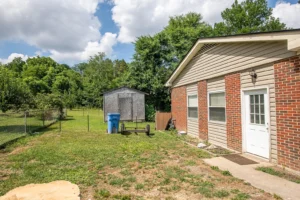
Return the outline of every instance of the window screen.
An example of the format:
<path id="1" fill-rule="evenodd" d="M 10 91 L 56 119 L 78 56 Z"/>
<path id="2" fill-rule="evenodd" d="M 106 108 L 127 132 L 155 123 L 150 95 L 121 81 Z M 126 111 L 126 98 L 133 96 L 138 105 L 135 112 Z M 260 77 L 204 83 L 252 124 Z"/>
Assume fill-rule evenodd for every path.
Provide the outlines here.
<path id="1" fill-rule="evenodd" d="M 218 93 L 210 93 L 209 96 L 209 120 L 212 121 L 217 121 L 224 122 L 226 121 L 225 104 L 226 106 L 225 96 L 225 92 L 222 92 Z"/>
<path id="2" fill-rule="evenodd" d="M 197 95 L 190 95 L 192 96 L 188 96 L 188 117 L 191 118 L 198 118 L 198 99 Z"/>

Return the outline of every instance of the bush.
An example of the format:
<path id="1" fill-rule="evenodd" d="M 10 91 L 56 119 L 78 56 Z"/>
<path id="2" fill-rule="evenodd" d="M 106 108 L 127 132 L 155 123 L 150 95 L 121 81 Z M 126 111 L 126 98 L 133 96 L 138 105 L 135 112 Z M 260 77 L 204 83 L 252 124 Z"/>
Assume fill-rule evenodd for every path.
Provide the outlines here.
<path id="1" fill-rule="evenodd" d="M 155 113 L 156 113 L 155 109 L 153 105 L 146 104 L 145 107 L 146 116 L 144 117 L 146 117 L 146 121 L 152 122 L 155 121 Z"/>

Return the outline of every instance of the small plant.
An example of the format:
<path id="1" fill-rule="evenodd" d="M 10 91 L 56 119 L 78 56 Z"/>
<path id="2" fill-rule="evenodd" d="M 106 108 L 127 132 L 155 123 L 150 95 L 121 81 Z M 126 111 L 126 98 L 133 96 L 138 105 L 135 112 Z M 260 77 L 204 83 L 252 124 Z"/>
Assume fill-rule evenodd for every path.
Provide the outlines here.
<path id="1" fill-rule="evenodd" d="M 197 189 L 197 191 L 201 193 L 201 194 L 207 198 L 211 198 L 213 196 L 213 192 L 214 184 L 210 182 L 206 181 L 201 183 L 200 184 Z"/>
<path id="2" fill-rule="evenodd" d="M 130 176 L 126 179 L 130 182 L 136 182 L 136 177 L 132 176 Z"/>
<path id="3" fill-rule="evenodd" d="M 136 183 L 135 189 L 138 190 L 144 189 L 144 185 L 139 183 L 137 185 Z"/>
<path id="4" fill-rule="evenodd" d="M 220 171 L 219 167 L 217 166 L 211 166 L 211 169 L 216 171 Z"/>
<path id="5" fill-rule="evenodd" d="M 283 198 L 276 194 L 274 194 L 273 197 L 277 200 L 283 200 Z"/>
<path id="6" fill-rule="evenodd" d="M 114 177 L 110 179 L 109 184 L 112 185 L 119 185 L 120 186 L 125 183 L 125 179 L 120 178 L 116 177 Z"/>
<path id="7" fill-rule="evenodd" d="M 100 189 L 102 190 L 97 190 L 95 193 L 94 197 L 97 199 L 106 198 L 110 197 L 110 195 L 111 195 L 109 191 L 105 189 Z"/>
<path id="8" fill-rule="evenodd" d="M 231 200 L 246 200 L 250 198 L 251 196 L 249 194 L 243 193 L 239 193 Z"/>
<path id="9" fill-rule="evenodd" d="M 120 200 L 130 200 L 133 198 L 129 195 L 113 195 L 113 197 L 112 195 L 113 199 Z"/>
<path id="10" fill-rule="evenodd" d="M 215 198 L 216 197 L 221 198 L 228 197 L 230 195 L 229 192 L 228 192 L 225 190 L 220 190 L 214 193 Z"/>
<path id="11" fill-rule="evenodd" d="M 270 167 L 259 167 L 255 169 L 259 171 L 260 171 L 276 176 L 281 177 L 293 182 L 300 184 L 300 180 L 299 176 L 297 176 L 284 172 L 284 168 L 283 171 L 279 171 L 274 169 Z"/>
<path id="12" fill-rule="evenodd" d="M 230 192 L 234 194 L 238 194 L 240 191 L 237 189 L 232 189 Z"/>
<path id="13" fill-rule="evenodd" d="M 120 173 L 125 176 L 132 175 L 132 172 L 127 169 L 123 169 Z"/>
<path id="14" fill-rule="evenodd" d="M 185 160 L 185 165 L 188 166 L 195 166 L 196 164 L 196 162 L 192 160 L 187 160 L 186 162 Z"/>
<path id="15" fill-rule="evenodd" d="M 232 174 L 227 170 L 223 171 L 222 170 L 222 174 L 225 176 L 232 176 Z"/>

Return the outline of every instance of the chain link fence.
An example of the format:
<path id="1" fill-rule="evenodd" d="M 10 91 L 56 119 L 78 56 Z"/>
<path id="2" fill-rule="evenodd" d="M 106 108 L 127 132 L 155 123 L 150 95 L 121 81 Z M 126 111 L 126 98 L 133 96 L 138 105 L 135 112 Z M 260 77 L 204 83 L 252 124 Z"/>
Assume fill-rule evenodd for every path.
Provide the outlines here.
<path id="1" fill-rule="evenodd" d="M 33 110 L 16 112 L 12 112 L 0 113 L 0 146 L 10 141 L 26 135 L 27 134 L 31 134 L 40 130 L 56 122 L 60 119 L 60 114 L 59 110 L 55 109 L 51 109 L 47 110 Z M 62 112 L 65 113 L 67 112 Z"/>

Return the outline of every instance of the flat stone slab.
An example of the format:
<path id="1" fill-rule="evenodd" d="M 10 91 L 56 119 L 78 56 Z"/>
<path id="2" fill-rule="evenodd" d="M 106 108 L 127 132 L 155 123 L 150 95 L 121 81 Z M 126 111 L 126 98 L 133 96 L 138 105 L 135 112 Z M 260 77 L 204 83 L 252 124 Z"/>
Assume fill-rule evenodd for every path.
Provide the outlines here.
<path id="1" fill-rule="evenodd" d="M 52 182 L 43 184 L 31 184 L 19 187 L 12 190 L 5 194 L 4 196 L 0 197 L 0 200 L 55 200 L 80 200 L 80 191 L 78 186 L 67 181 L 56 181 Z"/>

